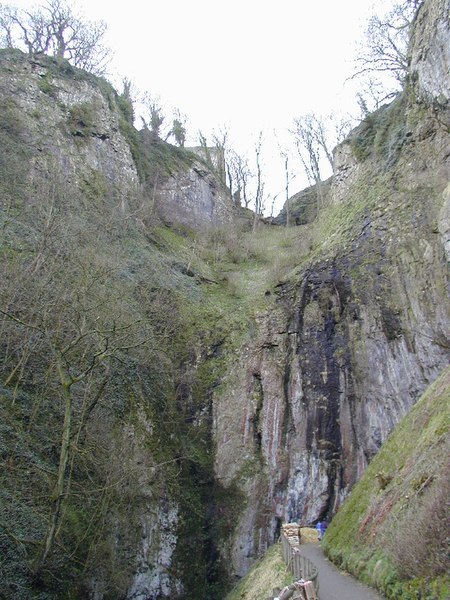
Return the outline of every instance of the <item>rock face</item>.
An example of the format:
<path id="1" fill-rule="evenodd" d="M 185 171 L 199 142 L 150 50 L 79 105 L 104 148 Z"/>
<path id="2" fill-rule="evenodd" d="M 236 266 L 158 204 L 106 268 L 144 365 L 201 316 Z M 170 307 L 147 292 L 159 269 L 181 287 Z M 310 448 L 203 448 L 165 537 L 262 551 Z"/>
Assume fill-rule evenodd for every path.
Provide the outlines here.
<path id="1" fill-rule="evenodd" d="M 445 105 L 450 97 L 450 2 L 446 0 L 437 0 L 433 2 L 425 2 L 419 11 L 412 38 L 410 61 L 410 77 L 416 90 L 417 95 L 423 99 Z"/>
<path id="2" fill-rule="evenodd" d="M 447 261 L 450 263 L 450 186 L 448 186 L 444 192 L 444 203 L 441 210 L 439 217 L 439 231 L 441 235 L 444 249 Z"/>
<path id="3" fill-rule="evenodd" d="M 28 59 L 20 51 L 2 51 L 0 58 L 1 79 L 0 96 L 3 111 L 15 120 L 31 155 L 31 160 L 35 173 L 42 174 L 49 168 L 49 161 L 59 165 L 67 188 L 85 188 L 87 195 L 93 187 L 104 188 L 106 192 L 114 191 L 117 197 L 126 198 L 133 187 L 138 181 L 137 173 L 127 140 L 120 131 L 120 115 L 116 105 L 116 95 L 110 86 L 101 87 L 99 81 L 85 73 L 67 65 L 63 68 L 58 67 L 50 58 Z"/>
<path id="4" fill-rule="evenodd" d="M 3 51 L 0 57 L 1 82 L 0 87 L 0 99 L 3 111 L 21 132 L 31 158 L 31 166 L 38 177 L 59 165 L 60 177 L 68 190 L 79 191 L 88 199 L 101 195 L 115 198 L 120 210 L 133 212 L 132 198 L 137 196 L 140 184 L 137 167 L 131 148 L 137 135 L 122 109 L 119 97 L 109 84 L 65 63 L 61 66 L 49 57 L 29 58 L 18 50 Z M 151 192 L 145 194 L 144 211 L 147 215 L 156 209 L 165 221 L 197 229 L 229 223 L 233 220 L 233 205 L 228 191 L 211 169 L 196 154 L 172 147 L 173 153 L 185 154 L 181 160 L 171 158 L 169 145 L 158 141 L 168 158 L 158 165 L 150 183 Z"/>
<path id="5" fill-rule="evenodd" d="M 320 189 L 315 185 L 309 187 L 295 194 L 289 200 L 289 217 L 291 225 L 304 225 L 312 222 L 316 218 L 319 206 L 327 203 L 327 199 L 331 188 L 332 177 L 320 183 Z M 285 225 L 287 218 L 287 211 L 285 205 L 279 215 L 272 221 L 278 225 Z"/>
<path id="6" fill-rule="evenodd" d="M 229 193 L 226 189 L 203 163 L 196 161 L 185 171 L 177 172 L 159 185 L 157 195 L 157 204 L 159 212 L 167 223 L 176 224 L 182 224 L 194 230 L 201 230 L 206 227 L 230 224 L 233 219 L 233 208 Z"/>
<path id="7" fill-rule="evenodd" d="M 228 552 L 236 575 L 243 575 L 254 557 L 276 538 L 281 521 L 311 522 L 326 516 L 331 517 L 394 427 L 448 363 L 450 343 L 448 335 L 450 321 L 448 251 L 449 115 L 447 106 L 449 77 L 446 53 L 450 45 L 447 15 L 448 3 L 439 1 L 426 3 L 419 14 L 415 42 L 422 44 L 429 34 L 429 44 L 412 49 L 416 86 L 395 103 L 378 114 L 379 124 L 364 125 L 346 141 L 338 156 L 338 170 L 330 193 L 335 205 L 341 205 L 343 226 L 324 242 L 318 258 L 301 269 L 296 280 L 279 287 L 276 311 L 260 315 L 256 334 L 242 347 L 235 372 L 229 376 L 215 400 L 216 474 L 221 480 L 237 484 L 248 499 Z"/>
<path id="8" fill-rule="evenodd" d="M 181 583 L 169 575 L 174 551 L 177 543 L 177 535 L 178 513 L 176 505 L 170 505 L 170 502 L 162 502 L 156 509 L 151 503 L 142 509 L 141 516 L 141 541 L 136 558 L 137 562 L 136 571 L 127 594 L 127 600 L 144 600 L 155 597 L 170 597 L 174 594 L 180 594 L 183 588 Z"/>
<path id="9" fill-rule="evenodd" d="M 9 225 L 12 278 L 16 263 L 37 273 L 49 236 L 44 235 L 42 246 L 24 243 L 29 231 L 16 216 L 27 202 L 33 208 L 44 180 L 51 193 L 53 178 L 62 199 L 58 207 L 63 239 L 70 239 L 80 205 L 90 208 L 79 221 L 72 252 L 94 247 L 84 260 L 87 274 L 102 252 L 100 266 L 115 275 L 98 284 L 98 294 L 140 324 L 149 321 L 149 339 L 161 335 L 147 356 L 141 355 L 139 336 L 134 362 L 124 353 L 102 412 L 91 422 L 87 435 L 102 454 L 102 487 L 115 495 L 103 524 L 98 557 L 86 587 L 86 598 L 120 597 L 134 599 L 193 596 L 202 575 L 204 598 L 221 578 L 222 557 L 233 575 L 244 575 L 255 557 L 277 538 L 282 520 L 306 523 L 332 515 L 391 431 L 448 362 L 450 317 L 448 268 L 450 231 L 449 154 L 448 1 L 426 1 L 419 14 L 411 53 L 412 81 L 405 95 L 361 125 L 335 153 L 336 173 L 329 192 L 330 211 L 320 211 L 313 223 L 316 238 L 309 256 L 289 280 L 276 288 L 272 310 L 260 313 L 239 350 L 218 322 L 227 305 L 209 313 L 211 298 L 201 287 L 203 279 L 192 269 L 179 269 L 179 258 L 162 256 L 167 248 L 147 232 L 146 217 L 154 217 L 155 207 L 166 221 L 197 229 L 233 222 L 232 202 L 226 191 L 201 158 L 164 145 L 150 147 L 154 170 L 142 174 L 135 145 L 138 141 L 116 93 L 106 84 L 50 59 L 33 60 L 15 51 L 0 52 L 0 114 L 2 139 L 18 147 L 0 154 L 0 174 L 8 168 L 8 186 L 2 188 L 2 217 Z M 96 247 L 85 233 L 93 215 L 102 215 L 93 226 L 111 229 L 118 212 L 117 228 Z M 41 522 L 32 539 L 42 539 L 49 507 L 41 508 Z M 55 449 L 45 441 L 46 460 L 56 468 Z M 9 381 L 20 364 L 9 350 Z M 22 199 L 16 192 L 22 173 L 29 183 Z M 90 478 L 90 465 L 97 466 L 95 446 L 92 461 L 76 476 Z M 8 162 L 8 156 L 20 156 L 21 147 L 28 149 L 22 161 Z M 16 538 L 23 536 L 21 531 L 7 542 L 17 556 Z M 187 297 L 193 303 L 192 320 L 186 318 Z M 85 530 L 73 542 L 77 551 L 86 537 Z M 74 193 L 71 221 L 65 200 Z M 95 301 L 87 316 L 96 318 L 99 304 Z M 71 259 L 62 254 L 62 275 Z M 230 347 L 233 353 L 230 361 L 223 359 Z M 13 436 L 10 448 L 21 446 Z"/>

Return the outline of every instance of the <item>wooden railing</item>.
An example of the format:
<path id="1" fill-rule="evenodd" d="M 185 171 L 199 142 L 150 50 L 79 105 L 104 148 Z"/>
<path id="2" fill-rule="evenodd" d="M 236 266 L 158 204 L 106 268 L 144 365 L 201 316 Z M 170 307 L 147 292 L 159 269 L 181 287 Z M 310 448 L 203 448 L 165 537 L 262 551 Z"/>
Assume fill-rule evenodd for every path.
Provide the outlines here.
<path id="1" fill-rule="evenodd" d="M 300 529 L 298 524 L 293 523 L 283 525 L 281 536 L 283 559 L 293 574 L 295 582 L 290 586 L 287 586 L 281 593 L 280 600 L 300 598 L 315 600 L 319 600 L 318 591 L 319 591 L 318 576 L 318 568 L 308 558 L 302 555 L 300 545 Z M 312 582 L 307 585 L 303 582 Z"/>

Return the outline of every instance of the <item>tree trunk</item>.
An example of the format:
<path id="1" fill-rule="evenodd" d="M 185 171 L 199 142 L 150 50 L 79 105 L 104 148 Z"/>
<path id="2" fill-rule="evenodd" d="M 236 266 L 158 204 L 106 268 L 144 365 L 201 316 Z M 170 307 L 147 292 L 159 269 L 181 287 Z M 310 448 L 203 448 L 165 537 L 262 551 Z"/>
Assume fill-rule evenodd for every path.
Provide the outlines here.
<path id="1" fill-rule="evenodd" d="M 58 360 L 58 371 L 62 385 L 62 390 L 65 408 L 60 455 L 57 480 L 52 495 L 52 500 L 54 504 L 52 517 L 46 537 L 44 547 L 42 553 L 37 562 L 35 571 L 37 572 L 41 569 L 52 549 L 56 532 L 58 528 L 62 505 L 64 497 L 65 475 L 69 456 L 70 448 L 72 417 L 72 400 L 71 387 L 73 383 Z"/>

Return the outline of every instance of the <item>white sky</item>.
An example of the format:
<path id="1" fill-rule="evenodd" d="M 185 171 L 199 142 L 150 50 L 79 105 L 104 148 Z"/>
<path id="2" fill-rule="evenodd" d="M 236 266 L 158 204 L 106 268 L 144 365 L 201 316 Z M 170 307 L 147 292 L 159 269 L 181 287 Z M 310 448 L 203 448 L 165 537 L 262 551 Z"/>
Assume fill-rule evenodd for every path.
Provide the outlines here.
<path id="1" fill-rule="evenodd" d="M 108 25 L 107 44 L 115 53 L 110 68 L 112 81 L 120 91 L 123 76 L 129 78 L 138 89 L 159 97 L 170 118 L 172 109 L 177 108 L 188 117 L 188 143 L 197 144 L 199 129 L 208 136 L 212 129 L 228 128 L 233 146 L 240 152 L 246 152 L 253 157 L 255 141 L 260 130 L 264 131 L 265 145 L 266 191 L 272 196 L 284 188 L 283 162 L 279 156 L 273 131 L 277 130 L 277 138 L 284 144 L 295 117 L 312 111 L 325 114 L 331 111 L 356 111 L 353 103 L 355 91 L 351 84 L 343 84 L 351 73 L 357 40 L 361 40 L 368 16 L 378 7 L 392 4 L 392 0 L 258 0 L 130 0 L 119 2 L 108 0 L 78 0 L 75 5 L 87 18 L 106 21 Z M 27 0 L 11 0 L 11 4 L 25 6 L 40 4 Z M 293 193 L 306 185 L 306 179 L 299 174 L 297 190 L 292 186 Z"/>

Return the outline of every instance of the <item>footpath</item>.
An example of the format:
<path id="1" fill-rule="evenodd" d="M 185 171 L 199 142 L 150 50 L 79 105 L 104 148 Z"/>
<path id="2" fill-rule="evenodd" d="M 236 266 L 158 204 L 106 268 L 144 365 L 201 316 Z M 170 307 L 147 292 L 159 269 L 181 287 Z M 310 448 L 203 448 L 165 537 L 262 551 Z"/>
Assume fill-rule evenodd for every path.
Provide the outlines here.
<path id="1" fill-rule="evenodd" d="M 326 558 L 319 544 L 315 543 L 307 543 L 301 545 L 301 553 L 313 562 L 318 569 L 319 593 L 320 600 L 387 600 L 381 595 L 373 589 L 363 584 L 347 574 L 341 571 Z"/>

